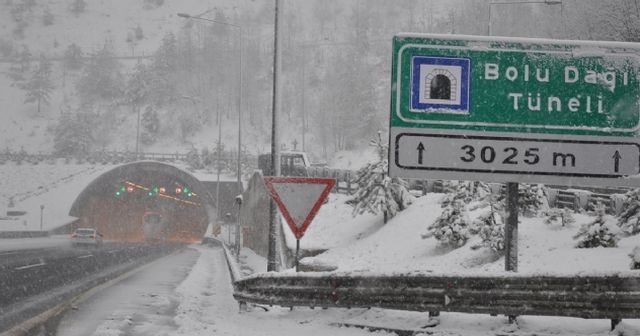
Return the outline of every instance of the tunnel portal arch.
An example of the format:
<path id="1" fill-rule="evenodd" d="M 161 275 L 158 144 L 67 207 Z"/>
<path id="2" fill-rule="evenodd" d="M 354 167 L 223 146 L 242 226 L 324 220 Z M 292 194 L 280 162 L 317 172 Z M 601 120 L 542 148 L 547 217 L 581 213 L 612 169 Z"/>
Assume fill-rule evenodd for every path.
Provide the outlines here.
<path id="1" fill-rule="evenodd" d="M 105 239 L 109 239 L 136 242 L 145 241 L 142 219 L 145 213 L 152 211 L 166 216 L 171 224 L 166 238 L 173 241 L 192 242 L 199 241 L 205 234 L 208 224 L 216 218 L 215 202 L 204 183 L 185 171 L 169 164 L 153 161 L 141 161 L 118 166 L 104 173 L 89 183 L 78 195 L 70 208 L 69 215 L 79 218 L 74 227 L 95 227 L 105 235 Z M 187 196 L 177 192 L 186 187 L 193 196 Z M 118 195 L 118 188 L 127 188 L 126 192 Z"/>

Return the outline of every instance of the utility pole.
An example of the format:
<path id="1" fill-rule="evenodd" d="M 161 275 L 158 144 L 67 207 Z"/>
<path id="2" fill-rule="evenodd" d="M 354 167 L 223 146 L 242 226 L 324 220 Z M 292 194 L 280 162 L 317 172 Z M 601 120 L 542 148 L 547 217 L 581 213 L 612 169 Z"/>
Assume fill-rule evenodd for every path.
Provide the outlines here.
<path id="1" fill-rule="evenodd" d="M 280 164 L 278 128 L 278 107 L 279 109 L 278 92 L 279 50 L 280 52 L 278 35 L 279 27 L 279 20 L 280 0 L 275 0 L 274 17 L 274 35 L 273 70 L 272 97 L 272 127 L 271 150 L 271 169 L 274 176 L 280 176 Z M 269 241 L 268 246 L 267 271 L 277 271 L 276 255 L 277 251 L 278 226 L 277 209 L 275 202 L 271 199 L 270 204 Z"/>

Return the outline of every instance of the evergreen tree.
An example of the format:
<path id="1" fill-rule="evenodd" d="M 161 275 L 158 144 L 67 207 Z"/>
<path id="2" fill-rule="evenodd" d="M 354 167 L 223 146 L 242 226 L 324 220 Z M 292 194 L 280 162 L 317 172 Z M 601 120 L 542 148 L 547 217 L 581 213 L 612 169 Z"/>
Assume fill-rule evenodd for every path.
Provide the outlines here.
<path id="1" fill-rule="evenodd" d="M 373 163 L 368 164 L 357 172 L 357 176 L 355 182 L 359 186 L 352 200 L 354 207 L 353 214 L 355 215 L 367 212 L 375 214 L 382 212 L 385 218 L 385 223 L 390 218 L 396 215 L 396 213 L 405 209 L 412 202 L 413 198 L 409 193 L 407 189 L 408 184 L 403 179 L 388 177 L 387 144 L 382 138 L 380 132 L 378 132 L 378 138 L 371 140 L 371 145 L 377 148 L 378 156 L 378 161 Z"/>
<path id="2" fill-rule="evenodd" d="M 70 6 L 69 9 L 75 16 L 78 16 L 85 11 L 87 4 L 84 0 L 73 0 L 73 1 Z"/>
<path id="3" fill-rule="evenodd" d="M 142 40 L 144 37 L 144 33 L 142 27 L 139 25 L 134 28 L 134 35 L 137 41 L 138 40 Z"/>
<path id="4" fill-rule="evenodd" d="M 41 104 L 49 105 L 50 94 L 55 87 L 53 84 L 51 77 L 52 69 L 52 63 L 42 56 L 38 66 L 27 80 L 21 87 L 26 93 L 25 103 L 37 103 L 37 112 L 39 116 L 41 113 Z"/>
<path id="5" fill-rule="evenodd" d="M 134 106 L 134 108 L 140 108 L 140 106 L 147 103 L 150 95 L 150 75 L 146 66 L 142 63 L 138 63 L 131 74 L 129 75 L 124 92 L 124 103 L 130 105 Z"/>
<path id="6" fill-rule="evenodd" d="M 42 16 L 42 22 L 44 26 L 49 26 L 53 25 L 54 21 L 54 16 L 51 12 L 49 8 L 46 8 Z"/>
<path id="7" fill-rule="evenodd" d="M 427 229 L 427 233 L 422 236 L 424 238 L 428 238 L 432 237 L 439 241 L 443 245 L 451 247 L 459 247 L 464 245 L 471 235 L 470 230 L 470 221 L 466 214 L 464 207 L 465 205 L 462 200 L 456 200 L 449 203 L 445 208 L 442 213 Z"/>
<path id="8" fill-rule="evenodd" d="M 12 86 L 19 87 L 21 86 L 31 68 L 31 59 L 32 55 L 29 49 L 26 45 L 22 45 L 22 50 L 17 54 L 17 58 L 10 66 L 8 75 L 13 81 Z"/>
<path id="9" fill-rule="evenodd" d="M 447 181 L 450 183 L 445 183 L 444 187 L 448 192 L 447 194 L 441 203 L 442 207 L 446 207 L 452 202 L 460 200 L 465 204 L 470 205 L 475 202 L 478 202 L 472 206 L 476 208 L 485 206 L 491 195 L 491 191 L 489 185 L 483 182 L 463 181 L 459 181 L 456 183 L 452 183 L 452 181 Z"/>
<path id="10" fill-rule="evenodd" d="M 568 208 L 558 209 L 560 208 L 555 208 L 545 212 L 546 217 L 544 221 L 546 224 L 551 225 L 555 224 L 559 222 L 563 228 L 569 226 L 575 222 L 575 219 L 573 218 L 572 211 Z"/>
<path id="11" fill-rule="evenodd" d="M 640 188 L 628 192 L 625 197 L 620 214 L 618 216 L 620 227 L 625 234 L 634 235 L 640 232 Z"/>
<path id="12" fill-rule="evenodd" d="M 546 195 L 544 191 L 544 186 L 539 184 L 538 185 L 524 184 L 520 184 L 519 186 L 518 209 L 521 214 L 528 217 L 532 217 L 537 215 L 540 210 L 544 211 L 548 210 L 548 200 Z"/>
<path id="13" fill-rule="evenodd" d="M 605 206 L 599 202 L 596 206 L 596 217 L 593 221 L 582 226 L 574 237 L 578 242 L 576 246 L 578 248 L 609 247 L 616 247 L 619 239 L 617 236 L 619 230 L 612 216 L 607 215 L 605 211 Z"/>
<path id="14" fill-rule="evenodd" d="M 63 63 L 66 68 L 72 70 L 77 70 L 81 68 L 83 64 L 83 58 L 82 60 L 83 53 L 80 47 L 73 43 L 68 46 L 66 50 L 65 50 Z"/>
<path id="15" fill-rule="evenodd" d="M 477 221 L 474 226 L 480 237 L 484 246 L 496 252 L 500 252 L 504 250 L 504 230 L 505 224 L 500 203 L 495 204 L 490 202 L 488 211 L 477 218 Z"/>
<path id="16" fill-rule="evenodd" d="M 176 100 L 178 96 L 177 82 L 178 62 L 179 60 L 176 36 L 169 32 L 163 39 L 161 45 L 155 53 L 154 59 L 149 68 L 150 94 L 149 101 L 156 106 L 162 106 L 167 104 Z"/>
<path id="17" fill-rule="evenodd" d="M 77 90 L 83 105 L 90 105 L 101 100 L 108 101 L 113 101 L 121 95 L 121 88 L 123 85 L 123 77 L 120 71 L 120 65 L 115 56 L 110 43 L 105 43 L 102 49 L 97 52 L 90 57 L 85 67 L 82 75 L 79 79 L 77 85 Z"/>
<path id="18" fill-rule="evenodd" d="M 147 106 L 144 113 L 142 114 L 141 123 L 141 137 L 140 141 L 144 144 L 149 145 L 155 143 L 157 140 L 158 134 L 160 127 L 160 120 L 157 113 L 151 106 Z"/>
<path id="19" fill-rule="evenodd" d="M 96 125 L 93 117 L 88 114 L 74 113 L 63 114 L 54 130 L 54 149 L 56 154 L 64 156 L 79 155 L 85 155 L 89 153 L 95 140 L 93 136 Z"/>

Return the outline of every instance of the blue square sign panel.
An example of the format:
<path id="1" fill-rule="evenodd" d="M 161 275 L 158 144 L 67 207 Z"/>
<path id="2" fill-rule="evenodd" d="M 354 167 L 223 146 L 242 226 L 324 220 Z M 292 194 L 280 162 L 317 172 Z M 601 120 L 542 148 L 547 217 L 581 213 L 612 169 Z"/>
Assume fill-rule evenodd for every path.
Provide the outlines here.
<path id="1" fill-rule="evenodd" d="M 466 58 L 419 56 L 412 57 L 411 112 L 429 112 L 463 114 L 469 114 L 470 66 L 470 59 Z"/>

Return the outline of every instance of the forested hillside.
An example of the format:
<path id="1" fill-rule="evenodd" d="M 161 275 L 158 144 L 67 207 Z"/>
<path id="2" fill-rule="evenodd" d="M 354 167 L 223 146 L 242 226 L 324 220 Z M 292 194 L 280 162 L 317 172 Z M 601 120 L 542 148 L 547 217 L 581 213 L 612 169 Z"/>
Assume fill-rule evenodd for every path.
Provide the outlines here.
<path id="1" fill-rule="evenodd" d="M 0 6 L 0 101 L 2 120 L 0 137 L 7 150 L 54 152 L 63 155 L 75 155 L 101 150 L 135 150 L 137 121 L 140 117 L 140 149 L 148 151 L 182 151 L 215 147 L 220 130 L 223 146 L 229 150 L 236 150 L 239 117 L 243 127 L 243 150 L 254 154 L 268 150 L 270 138 L 273 41 L 273 1 L 259 0 L 206 2 L 202 1 L 138 0 L 134 7 L 131 0 L 1 0 Z M 309 150 L 316 159 L 327 159 L 337 151 L 365 146 L 369 138 L 379 130 L 386 131 L 389 113 L 391 37 L 398 32 L 442 33 L 636 41 L 640 39 L 640 10 L 637 0 L 598 1 L 566 0 L 561 4 L 490 4 L 481 0 L 448 1 L 306 0 L 302 1 L 283 1 L 281 35 L 281 141 L 286 147 Z M 177 13 L 188 13 L 211 21 L 179 17 Z M 91 34 L 71 28 L 84 26 Z"/>

